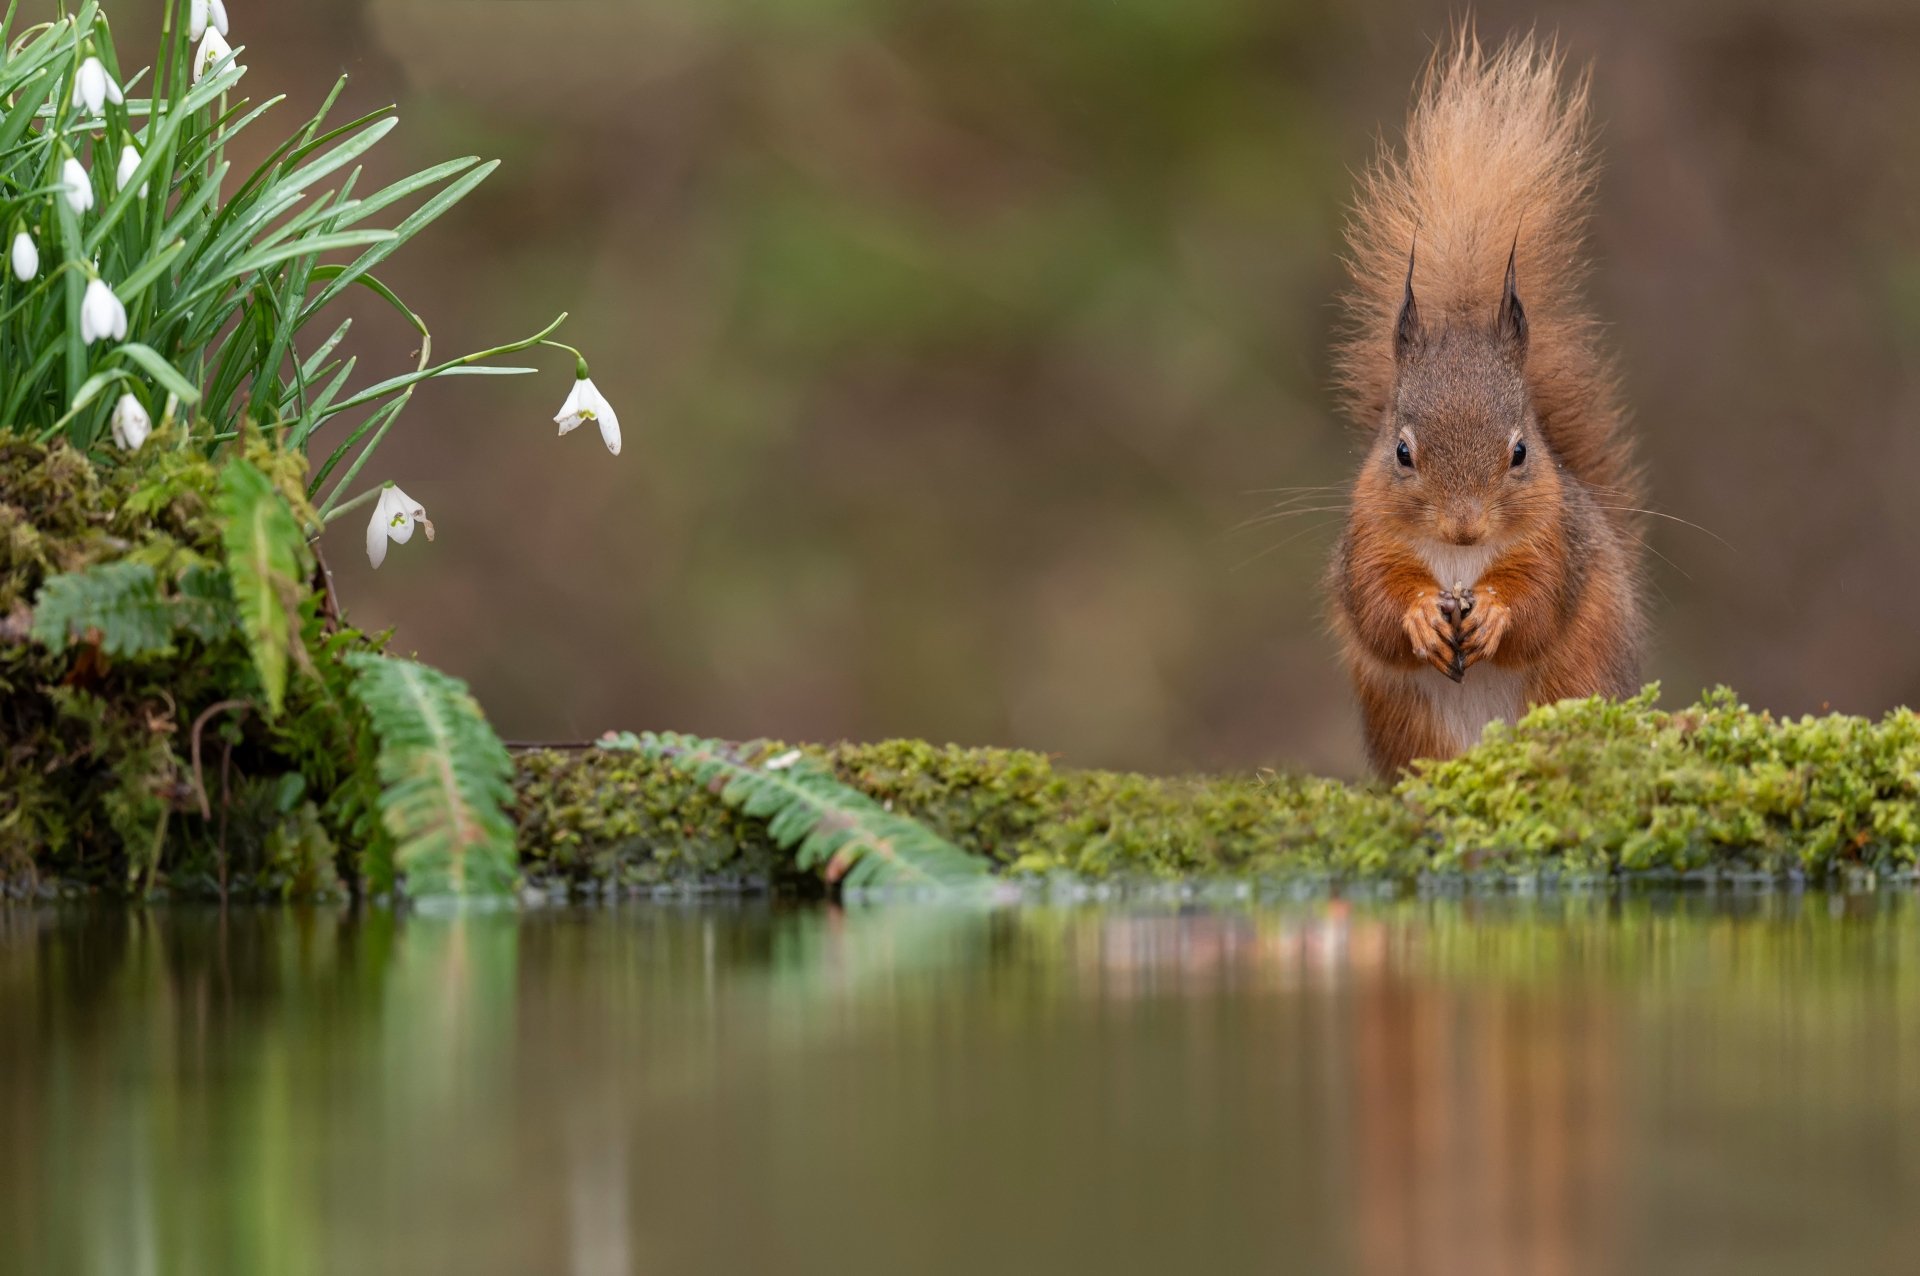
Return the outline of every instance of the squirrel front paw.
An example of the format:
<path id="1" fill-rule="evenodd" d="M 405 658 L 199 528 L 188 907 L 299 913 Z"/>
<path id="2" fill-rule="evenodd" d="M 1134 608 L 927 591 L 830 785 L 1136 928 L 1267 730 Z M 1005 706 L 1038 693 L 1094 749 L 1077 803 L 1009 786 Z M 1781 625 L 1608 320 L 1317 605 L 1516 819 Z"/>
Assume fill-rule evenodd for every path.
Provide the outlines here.
<path id="1" fill-rule="evenodd" d="M 1494 588 L 1488 587 L 1478 592 L 1475 607 L 1459 621 L 1457 644 L 1463 670 L 1484 659 L 1490 659 L 1496 654 L 1511 624 L 1513 614 Z"/>
<path id="2" fill-rule="evenodd" d="M 1410 644 L 1413 655 L 1457 682 L 1462 677 L 1462 668 L 1456 657 L 1454 634 L 1456 621 L 1451 596 L 1437 590 L 1421 593 L 1403 614 L 1403 630 Z"/>

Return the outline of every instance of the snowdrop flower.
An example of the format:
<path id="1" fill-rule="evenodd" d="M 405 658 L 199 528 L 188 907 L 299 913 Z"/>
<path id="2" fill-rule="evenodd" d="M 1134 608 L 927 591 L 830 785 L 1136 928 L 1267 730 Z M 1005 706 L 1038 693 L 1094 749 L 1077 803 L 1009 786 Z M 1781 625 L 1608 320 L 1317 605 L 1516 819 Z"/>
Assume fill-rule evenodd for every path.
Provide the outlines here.
<path id="1" fill-rule="evenodd" d="M 111 417 L 111 429 L 115 443 L 125 451 L 131 452 L 138 451 L 151 432 L 151 419 L 133 393 L 125 393 L 120 397 Z"/>
<path id="2" fill-rule="evenodd" d="M 617 456 L 621 449 L 621 435 L 617 414 L 587 375 L 585 362 L 581 360 L 572 390 L 554 419 L 559 428 L 558 433 L 563 436 L 590 419 L 597 424 L 609 453 Z"/>
<path id="3" fill-rule="evenodd" d="M 128 331 L 126 311 L 123 304 L 103 280 L 94 277 L 87 286 L 81 306 L 81 334 L 85 343 L 90 345 L 98 339 L 110 337 L 116 340 L 124 340 Z"/>
<path id="4" fill-rule="evenodd" d="M 120 87 L 109 74 L 98 56 L 89 56 L 82 63 L 76 75 L 72 96 L 72 106 L 77 110 L 84 107 L 91 115 L 102 114 L 106 102 L 121 104 L 125 100 Z"/>
<path id="5" fill-rule="evenodd" d="M 221 33 L 219 26 L 213 26 L 208 28 L 197 49 L 194 60 L 193 81 L 197 83 L 214 67 L 232 54 L 233 50 Z"/>
<path id="6" fill-rule="evenodd" d="M 434 529 L 423 508 L 395 485 L 387 484 L 380 494 L 368 526 L 366 547 L 370 564 L 377 569 L 382 565 L 387 551 L 387 541 L 406 544 L 412 536 L 416 522 L 424 528 L 428 541 L 434 540 Z"/>
<path id="7" fill-rule="evenodd" d="M 116 172 L 116 189 L 124 190 L 139 166 L 142 158 L 136 147 L 129 142 L 123 147 Z M 142 198 L 146 197 L 150 183 L 142 183 L 139 193 Z"/>
<path id="8" fill-rule="evenodd" d="M 190 39 L 194 41 L 201 40 L 209 25 L 223 37 L 229 34 L 229 25 L 226 11 L 222 0 L 192 0 L 190 7 Z"/>
<path id="9" fill-rule="evenodd" d="M 67 202 L 76 214 L 84 213 L 94 206 L 94 194 L 89 175 L 78 159 L 70 156 L 64 162 L 62 169 L 62 184 Z"/>
<path id="10" fill-rule="evenodd" d="M 30 281 L 37 275 L 39 262 L 37 249 L 31 237 L 25 229 L 18 231 L 12 242 L 10 253 L 12 268 L 16 278 L 22 282 Z"/>

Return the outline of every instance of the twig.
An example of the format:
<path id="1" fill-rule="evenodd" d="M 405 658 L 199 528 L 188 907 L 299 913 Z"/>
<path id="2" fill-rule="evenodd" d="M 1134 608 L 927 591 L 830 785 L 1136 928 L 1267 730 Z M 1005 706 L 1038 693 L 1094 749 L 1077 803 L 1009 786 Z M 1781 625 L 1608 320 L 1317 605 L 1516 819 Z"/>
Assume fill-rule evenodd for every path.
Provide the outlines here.
<path id="1" fill-rule="evenodd" d="M 327 632 L 337 631 L 344 623 L 344 615 L 334 586 L 332 574 L 317 536 L 310 543 L 314 555 L 322 596 L 322 613 L 327 622 Z"/>
<path id="2" fill-rule="evenodd" d="M 235 708 L 244 709 L 249 707 L 247 700 L 229 699 L 217 702 L 198 715 L 191 729 L 191 760 L 195 789 L 203 819 L 211 819 L 211 810 L 204 782 L 201 760 L 201 735 L 206 724 L 216 713 Z"/>

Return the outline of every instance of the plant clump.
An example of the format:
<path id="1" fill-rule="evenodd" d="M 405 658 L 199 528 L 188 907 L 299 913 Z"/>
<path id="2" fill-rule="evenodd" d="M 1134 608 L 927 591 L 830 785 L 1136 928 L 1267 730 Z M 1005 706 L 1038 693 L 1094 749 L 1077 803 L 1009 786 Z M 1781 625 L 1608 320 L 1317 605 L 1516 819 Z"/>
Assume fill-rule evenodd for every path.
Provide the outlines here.
<path id="1" fill-rule="evenodd" d="M 338 694 L 308 655 L 374 645 L 351 629 L 324 633 L 321 600 L 302 579 L 285 600 L 270 582 L 284 651 L 296 646 L 314 674 L 290 680 L 281 712 L 272 714 L 229 573 L 218 469 L 197 451 L 157 446 L 137 464 L 95 465 L 67 445 L 0 440 L 0 800 L 0 862 L 12 880 L 121 891 L 259 891 L 313 896 L 340 890 L 341 845 L 371 846 L 362 810 L 370 791 L 352 782 L 356 746 L 347 717 L 333 711 Z M 299 458 L 256 447 L 246 465 L 282 511 L 304 505 Z"/>
<path id="2" fill-rule="evenodd" d="M 460 681 L 382 654 L 345 624 L 316 578 L 317 544 L 330 523 L 365 515 L 369 561 L 433 524 L 393 481 L 361 477 L 418 389 L 448 377 L 533 373 L 497 362 L 507 354 L 551 347 L 574 356 L 573 388 L 556 419 L 563 432 L 592 419 L 612 455 L 621 448 L 618 419 L 577 348 L 552 339 L 564 313 L 530 336 L 436 361 L 429 323 L 380 276 L 391 256 L 475 190 L 498 164 L 459 156 L 372 188 L 363 161 L 398 124 L 391 107 L 335 124 L 345 80 L 271 142 L 257 128 L 284 98 L 250 99 L 223 5 L 165 0 L 152 63 L 120 48 L 97 0 L 15 30 L 18 5 L 0 11 L 0 221 L 8 238 L 0 294 L 0 859 L 15 877 L 130 890 L 264 888 L 314 895 L 350 882 L 368 892 L 507 894 L 516 879 L 503 748 Z M 412 370 L 369 382 L 341 305 L 350 289 L 378 300 L 414 351 Z"/>

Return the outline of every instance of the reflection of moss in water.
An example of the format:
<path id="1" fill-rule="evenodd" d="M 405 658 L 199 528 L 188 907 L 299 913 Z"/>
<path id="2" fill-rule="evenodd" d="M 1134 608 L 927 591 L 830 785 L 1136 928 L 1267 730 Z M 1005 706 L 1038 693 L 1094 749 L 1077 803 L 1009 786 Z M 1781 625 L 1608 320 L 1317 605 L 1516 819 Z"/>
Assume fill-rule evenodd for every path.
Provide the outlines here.
<path id="1" fill-rule="evenodd" d="M 1920 722 L 1903 710 L 1877 723 L 1841 716 L 1785 722 L 1744 708 L 1722 691 L 1679 713 L 1657 710 L 1652 691 L 1626 703 L 1570 702 L 1537 710 L 1515 728 L 1496 727 L 1479 747 L 1458 760 L 1424 766 L 1391 789 L 1282 777 L 1161 778 L 1057 768 L 1043 755 L 1013 750 L 962 749 L 905 741 L 815 749 L 848 782 L 1016 873 L 1070 872 L 1088 876 L 1299 875 L 1408 878 L 1424 871 L 1516 873 L 1715 869 L 1776 875 L 1907 868 L 1919 840 Z M 787 866 L 754 827 L 722 808 L 714 796 L 634 755 L 534 753 L 521 759 L 519 795 L 523 856 L 529 870 L 575 880 L 630 884 L 709 878 L 779 878 Z"/>

